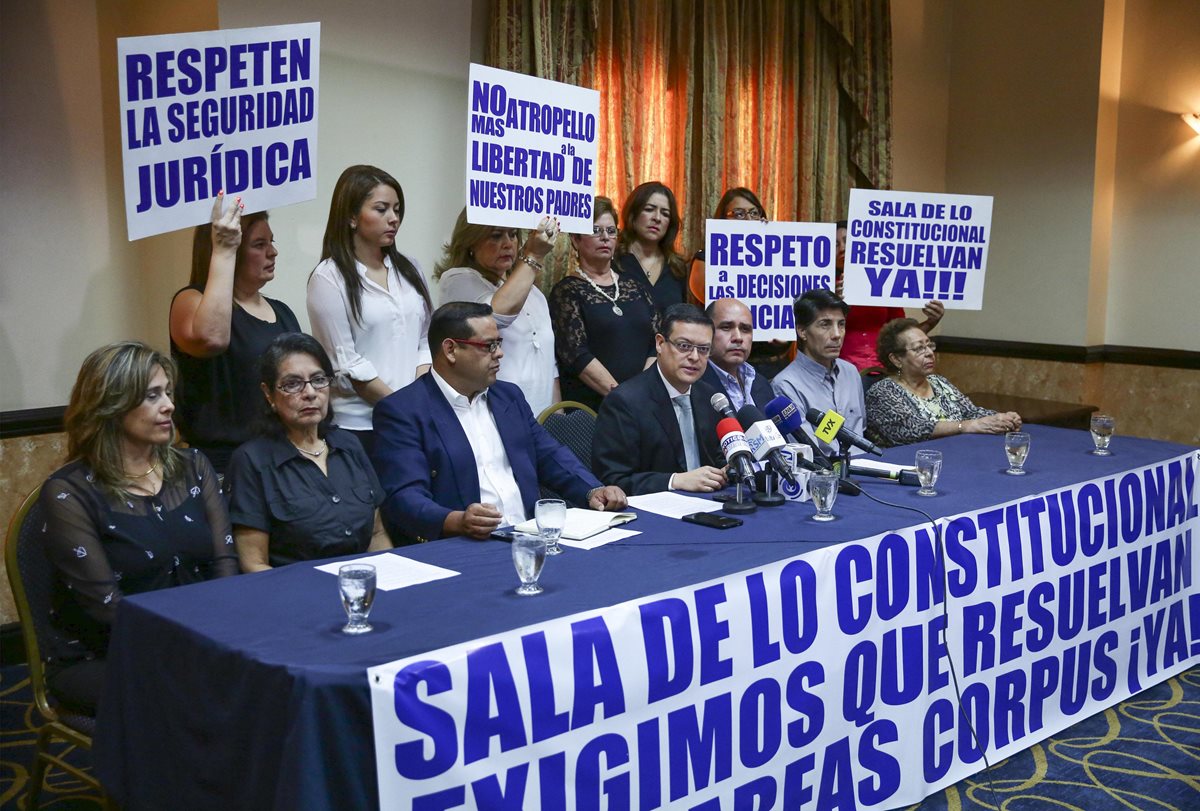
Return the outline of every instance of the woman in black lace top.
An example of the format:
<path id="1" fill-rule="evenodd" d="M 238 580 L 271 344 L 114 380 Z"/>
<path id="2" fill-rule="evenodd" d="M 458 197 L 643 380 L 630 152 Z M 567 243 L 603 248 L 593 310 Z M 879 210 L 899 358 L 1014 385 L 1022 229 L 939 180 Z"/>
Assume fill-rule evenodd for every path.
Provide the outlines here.
<path id="1" fill-rule="evenodd" d="M 200 451 L 174 449 L 173 394 L 175 367 L 169 358 L 139 342 L 121 342 L 97 349 L 83 363 L 66 414 L 69 462 L 44 483 L 39 500 L 45 516 L 44 549 L 57 571 L 52 622 L 59 634 L 45 649 L 49 689 L 73 710 L 93 714 L 100 695 L 109 634 L 119 601 L 125 596 L 237 573 L 237 565 L 228 515 L 212 467 Z"/>
<path id="2" fill-rule="evenodd" d="M 658 324 L 658 314 L 650 291 L 638 278 L 622 272 L 611 262 L 617 237 L 617 213 L 611 200 L 598 195 L 594 202 L 594 227 L 592 236 L 573 235 L 571 239 L 578 256 L 578 267 L 554 286 L 548 301 L 554 332 L 562 399 L 578 401 L 597 409 L 603 397 L 620 383 L 646 368 L 656 357 L 654 337 Z"/>

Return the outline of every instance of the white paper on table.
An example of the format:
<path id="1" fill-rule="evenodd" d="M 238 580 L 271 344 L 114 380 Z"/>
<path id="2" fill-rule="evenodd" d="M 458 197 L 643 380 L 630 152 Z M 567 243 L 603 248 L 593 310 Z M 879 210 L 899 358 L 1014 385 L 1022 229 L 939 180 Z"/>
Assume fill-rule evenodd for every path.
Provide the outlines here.
<path id="1" fill-rule="evenodd" d="M 872 470 L 889 474 L 897 474 L 902 471 L 916 471 L 915 466 L 890 463 L 860 458 L 855 458 L 851 463 L 850 470 L 852 474 L 857 470 Z"/>
<path id="2" fill-rule="evenodd" d="M 638 531 L 613 528 L 593 535 L 583 540 L 571 540 L 561 537 L 559 543 L 563 546 L 585 550 L 589 550 L 642 533 Z"/>
<path id="3" fill-rule="evenodd" d="M 393 553 L 383 553 L 350 560 L 314 566 L 318 570 L 336 575 L 340 567 L 350 564 L 370 564 L 376 567 L 376 589 L 385 591 L 397 589 L 456 576 L 461 573 L 452 570 L 418 561 Z"/>
<path id="4" fill-rule="evenodd" d="M 679 519 L 686 515 L 698 512 L 713 512 L 721 509 L 723 505 L 709 499 L 682 495 L 678 493 L 669 491 L 660 492 L 628 497 L 628 504 L 632 507 L 672 518 Z"/>
<path id="5" fill-rule="evenodd" d="M 561 534 L 561 539 L 583 540 L 612 527 L 635 520 L 636 514 L 629 512 L 606 512 L 580 508 L 567 508 L 565 521 Z M 530 519 L 515 526 L 514 530 L 524 533 L 538 533 L 538 526 L 535 519 Z"/>

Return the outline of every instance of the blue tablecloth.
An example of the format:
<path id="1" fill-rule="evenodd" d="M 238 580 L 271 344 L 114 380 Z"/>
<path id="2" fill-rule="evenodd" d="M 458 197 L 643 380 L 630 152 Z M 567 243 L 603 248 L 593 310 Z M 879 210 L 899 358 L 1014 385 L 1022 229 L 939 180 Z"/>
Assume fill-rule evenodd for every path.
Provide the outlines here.
<path id="1" fill-rule="evenodd" d="M 842 495 L 833 508 L 838 520 L 824 525 L 811 521 L 812 505 L 794 503 L 745 516 L 743 527 L 718 531 L 644 513 L 630 526 L 643 534 L 590 551 L 571 550 L 548 561 L 541 579 L 546 594 L 534 600 L 513 596 L 516 580 L 507 543 L 453 538 L 396 552 L 458 571 L 457 577 L 379 594 L 370 618 L 376 632 L 355 638 L 339 633 L 344 620 L 335 578 L 306 564 L 127 598 L 120 606 L 110 649 L 108 677 L 95 744 L 95 765 L 104 784 L 129 808 L 277 809 L 372 808 L 378 806 L 369 693 L 364 668 L 550 619 L 667 591 L 795 556 L 833 543 L 864 538 L 924 521 L 917 513 Z M 888 451 L 884 460 L 911 464 L 916 448 L 937 446 L 946 456 L 936 498 L 917 497 L 915 488 L 865 478 L 862 485 L 873 496 L 943 517 L 1147 465 L 1184 453 L 1188 448 L 1170 443 L 1117 436 L 1111 457 L 1092 457 L 1088 433 L 1030 425 L 1033 440 L 1025 477 L 1006 476 L 1002 436 L 958 436 Z"/>

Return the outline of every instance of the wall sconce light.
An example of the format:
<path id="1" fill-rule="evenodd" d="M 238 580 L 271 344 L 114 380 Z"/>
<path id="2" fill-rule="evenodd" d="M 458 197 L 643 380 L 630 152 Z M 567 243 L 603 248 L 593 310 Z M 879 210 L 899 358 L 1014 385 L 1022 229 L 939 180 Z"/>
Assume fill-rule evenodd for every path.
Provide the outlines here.
<path id="1" fill-rule="evenodd" d="M 1200 135 L 1200 113 L 1184 113 L 1182 116 L 1183 120 L 1194 130 Z"/>

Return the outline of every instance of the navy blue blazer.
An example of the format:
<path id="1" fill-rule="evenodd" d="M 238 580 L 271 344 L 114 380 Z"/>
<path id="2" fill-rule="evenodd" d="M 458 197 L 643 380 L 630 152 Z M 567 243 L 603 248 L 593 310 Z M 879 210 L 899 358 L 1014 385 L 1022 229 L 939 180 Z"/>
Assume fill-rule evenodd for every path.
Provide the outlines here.
<path id="1" fill-rule="evenodd" d="M 759 371 L 751 385 L 750 395 L 754 405 L 760 410 L 765 410 L 766 405 L 776 396 L 771 386 L 770 380 Z M 728 393 L 724 385 L 723 378 L 719 375 L 710 360 L 701 381 L 717 391 Z"/>
<path id="2" fill-rule="evenodd" d="M 375 404 L 373 420 L 375 441 L 372 458 L 385 494 L 381 514 L 394 542 L 401 543 L 405 537 L 421 541 L 443 537 L 443 523 L 448 515 L 481 500 L 475 457 L 463 428 L 432 375 L 427 374 Z M 518 386 L 498 380 L 488 389 L 488 402 L 516 480 L 527 515 L 532 516 L 542 483 L 578 506 L 586 506 L 588 492 L 600 484 L 569 449 L 554 440 L 536 420 Z"/>

